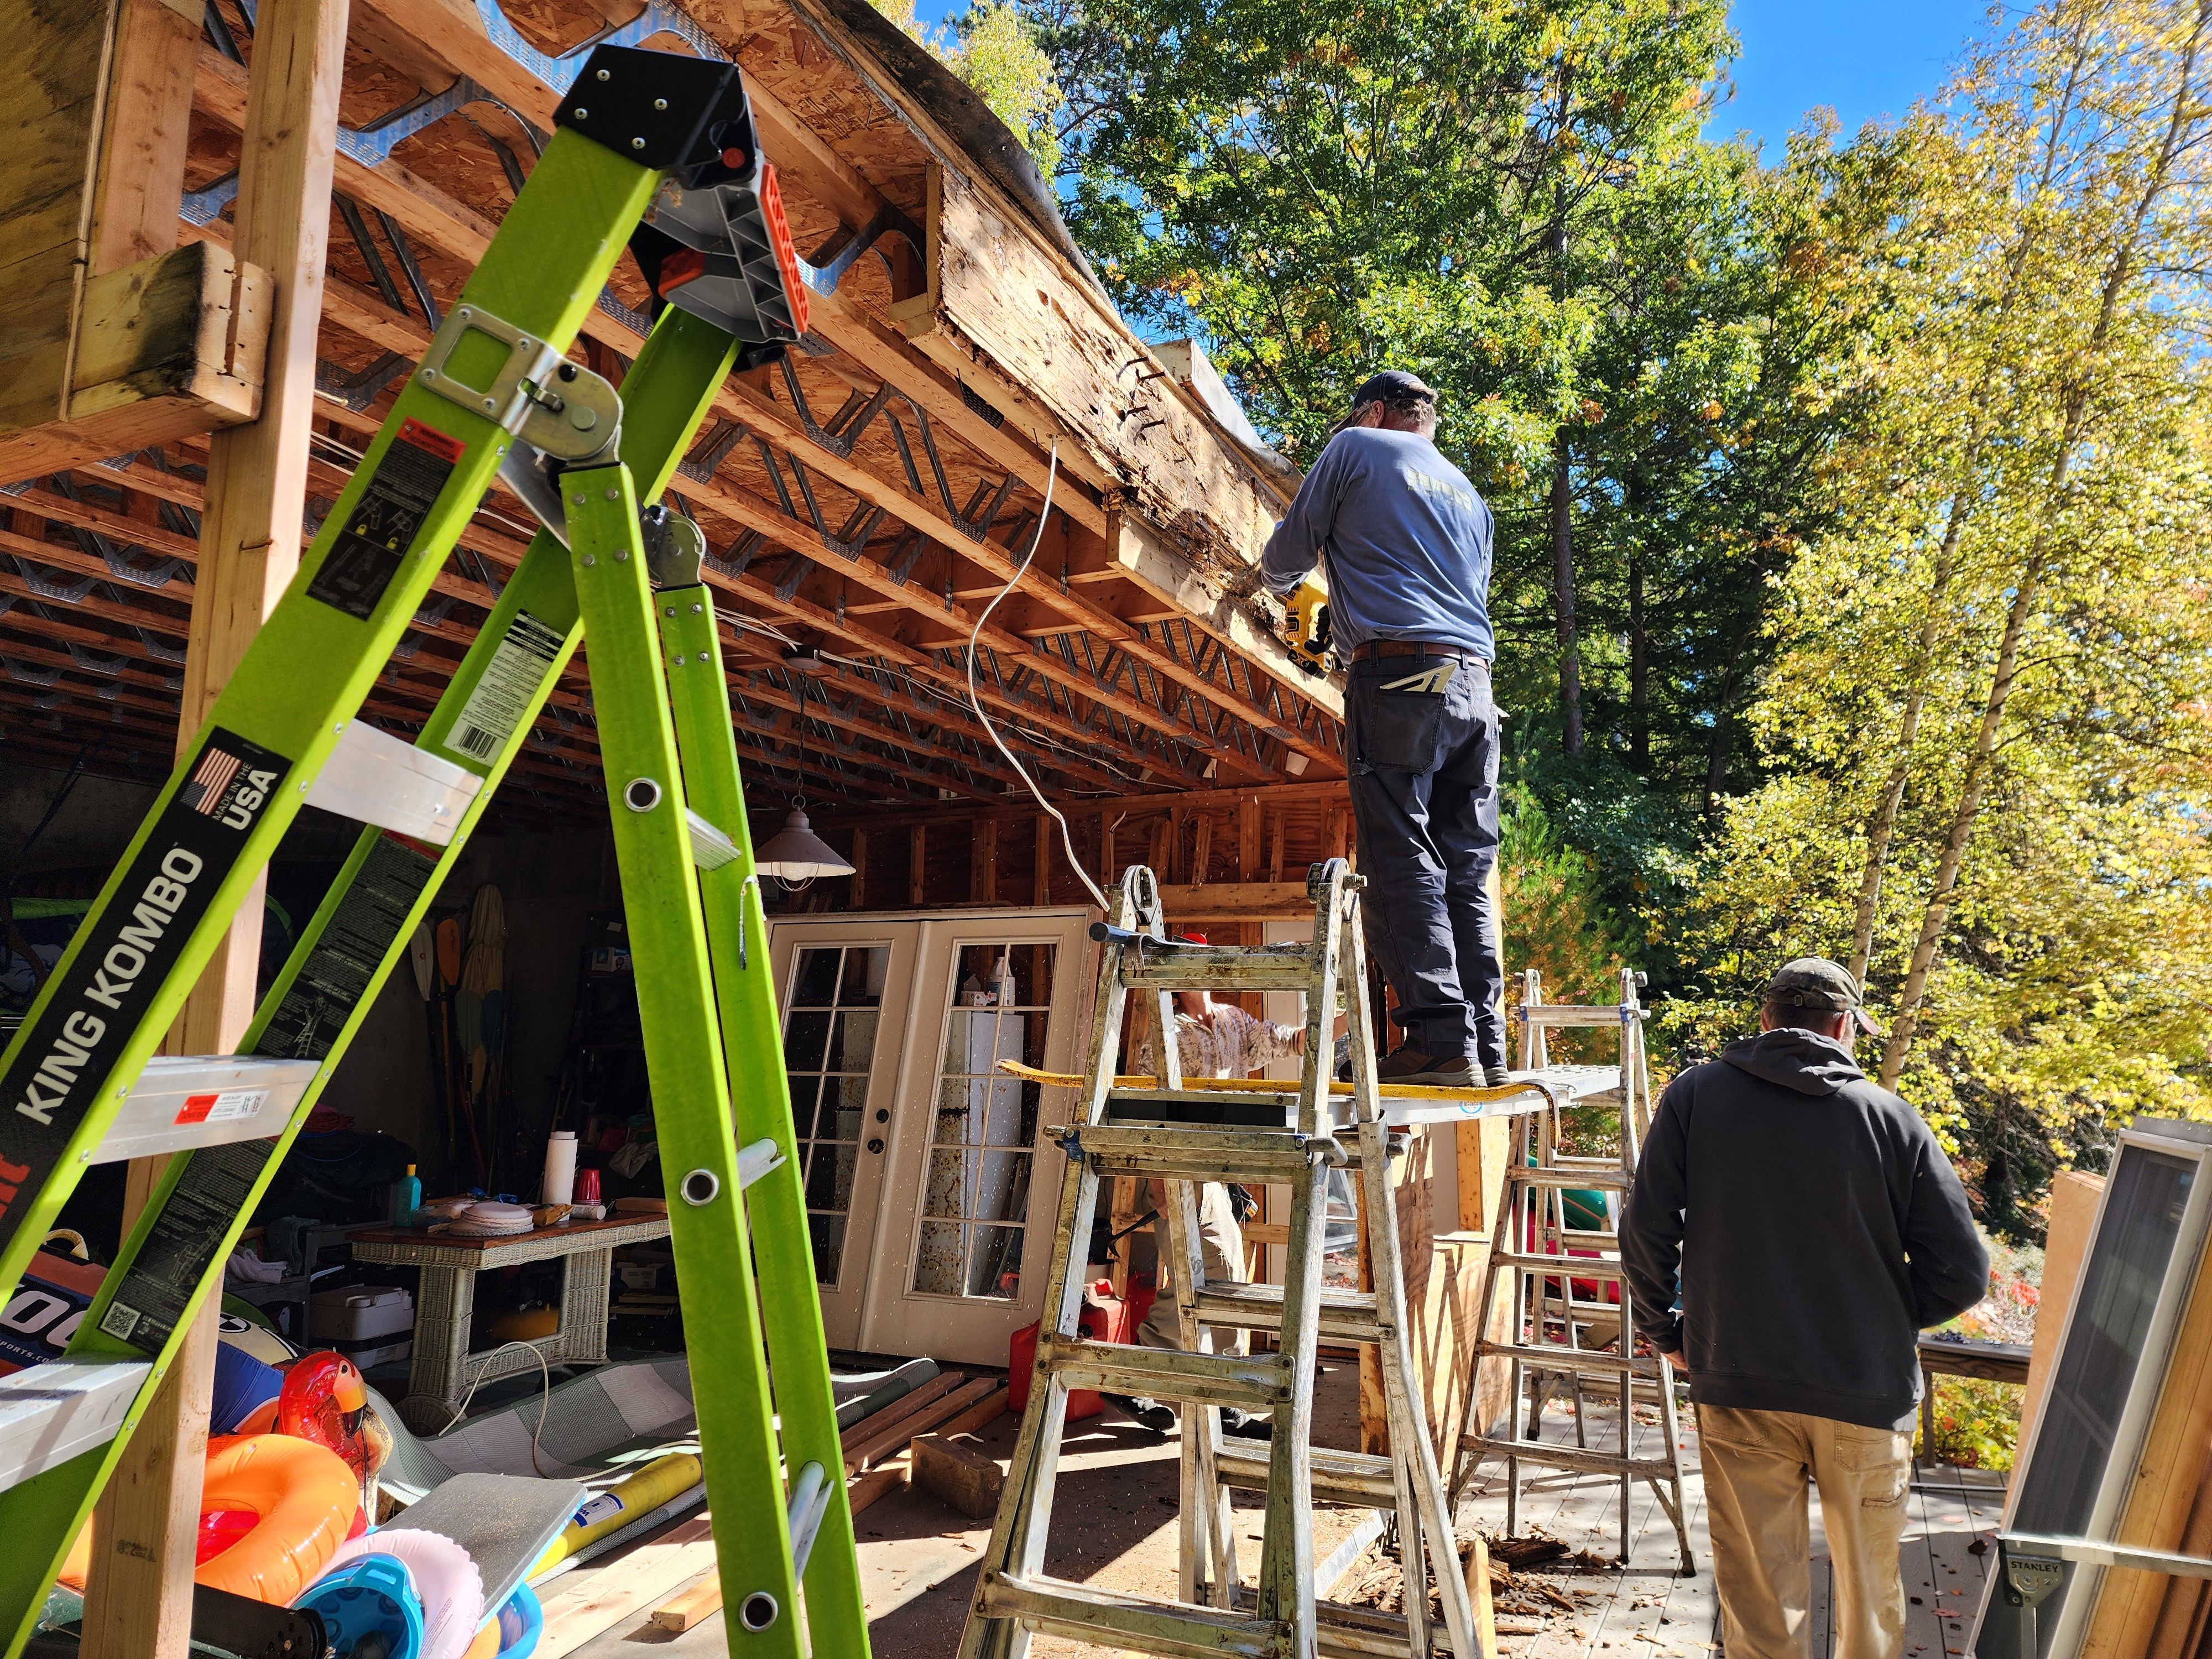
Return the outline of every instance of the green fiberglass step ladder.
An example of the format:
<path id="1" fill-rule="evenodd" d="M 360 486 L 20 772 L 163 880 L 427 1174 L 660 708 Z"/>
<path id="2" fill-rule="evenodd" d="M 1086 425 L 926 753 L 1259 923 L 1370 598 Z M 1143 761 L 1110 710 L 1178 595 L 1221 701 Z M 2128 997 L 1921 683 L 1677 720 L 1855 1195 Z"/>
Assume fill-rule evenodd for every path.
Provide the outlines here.
<path id="1" fill-rule="evenodd" d="M 1231 1655 L 1299 1659 L 1322 1655 L 1452 1656 L 1480 1659 L 1468 1588 L 1413 1370 L 1387 1150 L 1387 1122 L 1370 1037 L 1357 894 L 1362 880 L 1335 859 L 1310 872 L 1316 920 L 1310 943 L 1255 948 L 1188 945 L 1168 940 L 1153 874 L 1140 866 L 1127 872 L 1109 921 L 1092 932 L 1103 943 L 1086 1074 L 1073 1123 L 1059 1133 L 1068 1158 L 1030 1401 L 960 1651 L 962 1659 L 1024 1659 L 1036 1632 L 1156 1655 Z M 1042 1572 L 1068 1390 L 1080 1387 L 1183 1401 L 1179 1594 L 1171 1602 L 1105 1591 Z M 1172 1042 L 1160 1043 L 1158 1087 L 1120 1087 L 1115 1074 L 1127 990 L 1152 996 L 1156 1030 L 1173 1031 L 1176 990 L 1304 992 L 1306 1041 L 1301 1079 L 1267 1093 L 1186 1089 Z M 1104 1177 L 1144 1176 L 1163 1182 L 1182 1352 L 1100 1343 L 1078 1334 L 1084 1261 Z M 1279 1287 L 1208 1279 L 1199 1242 L 1198 1191 L 1207 1181 L 1287 1185 L 1291 1193 L 1285 1283 Z M 1401 1615 L 1319 1600 L 1311 1511 L 1316 1502 L 1380 1511 L 1394 1526 L 1409 1590 Z M 1314 1449 L 1310 1436 L 1318 1342 L 1374 1346 L 1385 1387 L 1390 1455 Z M 1358 1169 L 1372 1291 L 1323 1287 L 1329 1170 L 1347 1165 Z M 1264 1493 L 1264 1531 L 1256 1583 L 1244 1583 L 1237 1557 L 1231 1492 Z M 1241 1356 L 1194 1352 L 1204 1325 L 1274 1332 L 1274 1352 Z M 1331 1097 L 1332 1029 L 1340 1009 L 1346 1018 L 1353 1069 L 1351 1097 Z M 1218 1407 L 1273 1413 L 1270 1442 L 1224 1438 Z M 1432 1629 L 1427 1590 L 1431 1577 L 1443 1607 L 1442 1629 Z"/>
<path id="2" fill-rule="evenodd" d="M 61 1360 L 0 1382 L 0 1650 L 21 1653 L 56 1573 L 261 1195 L 585 633 L 663 1160 L 732 1652 L 863 1656 L 868 1644 L 757 877 L 745 819 L 715 617 L 696 526 L 653 506 L 732 368 L 803 333 L 805 297 L 737 69 L 699 58 L 601 46 L 587 59 L 537 167 L 282 597 L 0 1061 L 0 1291 L 10 1291 L 87 1164 L 161 1150 L 175 1156 Z M 361 820 L 363 833 L 233 1057 L 163 1061 L 153 1053 L 298 807 L 311 802 Z M 444 695 L 412 744 L 362 722 L 361 707 L 495 473 L 520 493 L 544 522 Z M 619 393 L 564 355 L 623 246 L 632 245 L 665 306 Z"/>

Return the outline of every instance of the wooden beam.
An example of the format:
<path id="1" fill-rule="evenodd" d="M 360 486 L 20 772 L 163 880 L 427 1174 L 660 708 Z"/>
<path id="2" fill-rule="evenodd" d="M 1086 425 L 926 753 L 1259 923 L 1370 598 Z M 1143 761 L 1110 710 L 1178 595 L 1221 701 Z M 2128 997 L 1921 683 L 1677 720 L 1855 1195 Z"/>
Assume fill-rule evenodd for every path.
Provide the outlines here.
<path id="1" fill-rule="evenodd" d="M 1304 807 L 1325 817 L 1329 807 L 1340 806 L 1347 800 L 1347 781 L 1339 778 L 1219 789 L 1164 791 L 1121 794 L 1101 808 L 1107 824 L 1121 818 L 1167 811 L 1178 805 L 1195 811 L 1231 807 L 1244 795 L 1258 793 L 1270 808 Z M 1025 801 L 987 807 L 969 807 L 948 802 L 942 811 L 926 810 L 919 815 L 935 825 L 975 817 L 1024 817 L 1036 809 Z M 912 821 L 913 815 L 871 816 L 870 827 L 879 828 Z M 833 804 L 823 808 L 833 823 L 839 818 Z M 1118 868 L 1109 873 L 1118 877 Z"/>
<path id="2" fill-rule="evenodd" d="M 192 245 L 87 281 L 70 325 L 67 394 L 57 384 L 31 397 L 41 381 L 39 364 L 3 351 L 12 328 L 0 327 L 0 482 L 12 482 L 253 418 L 260 406 L 269 319 L 269 283 L 262 270 L 218 249 Z"/>
<path id="3" fill-rule="evenodd" d="M 204 9 L 179 0 L 121 0 L 96 188 L 88 237 L 91 271 L 97 276 L 165 254 L 175 247 L 189 143 L 194 65 L 204 21 Z"/>
<path id="4" fill-rule="evenodd" d="M 856 829 L 854 832 L 849 860 L 854 867 L 848 880 L 848 907 L 853 908 L 864 908 L 867 875 L 868 834 L 865 829 Z"/>
<path id="5" fill-rule="evenodd" d="M 299 561 L 331 173 L 346 33 L 347 0 L 262 0 L 242 153 L 236 239 L 247 261 L 275 274 L 276 290 L 260 418 L 218 434 L 213 443 L 185 669 L 179 750 L 194 741 L 204 717 L 289 580 Z M 83 1631 L 89 1659 L 180 1659 L 189 1650 L 198 1519 L 219 1307 L 210 1301 L 130 1449 L 143 1478 L 112 1483 L 99 1504 Z M 235 1051 L 255 1009 L 264 882 L 257 878 L 179 1018 L 168 1045 L 172 1053 L 226 1054 Z M 130 1186 L 144 1192 L 165 1160 L 133 1160 Z"/>
<path id="6" fill-rule="evenodd" d="M 1034 866 L 1032 903 L 1042 908 L 1050 903 L 1052 864 L 1058 846 L 1057 826 L 1049 815 L 1040 811 L 1034 821 Z"/>
<path id="7" fill-rule="evenodd" d="M 921 823 L 915 823 L 910 829 L 908 842 L 908 903 L 918 908 L 923 903 L 926 882 L 926 828 Z"/>
<path id="8" fill-rule="evenodd" d="M 1170 922 L 1264 923 L 1270 921 L 1312 920 L 1315 908 L 1304 881 L 1290 882 L 1254 882 L 1162 884 L 1160 891 L 1164 912 Z"/>
<path id="9" fill-rule="evenodd" d="M 971 827 L 970 859 L 970 897 L 973 902 L 988 904 L 997 903 L 998 824 L 996 819 L 979 819 Z"/>

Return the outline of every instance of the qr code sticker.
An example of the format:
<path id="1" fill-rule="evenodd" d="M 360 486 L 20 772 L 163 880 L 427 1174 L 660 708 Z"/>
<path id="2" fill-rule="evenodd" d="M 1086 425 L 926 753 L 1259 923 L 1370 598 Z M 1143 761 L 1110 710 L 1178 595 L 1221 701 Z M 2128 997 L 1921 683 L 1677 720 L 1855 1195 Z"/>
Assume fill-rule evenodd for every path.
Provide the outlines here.
<path id="1" fill-rule="evenodd" d="M 143 1316 L 141 1311 L 118 1303 L 112 1305 L 101 1322 L 100 1328 L 105 1333 L 120 1340 L 129 1340 Z"/>

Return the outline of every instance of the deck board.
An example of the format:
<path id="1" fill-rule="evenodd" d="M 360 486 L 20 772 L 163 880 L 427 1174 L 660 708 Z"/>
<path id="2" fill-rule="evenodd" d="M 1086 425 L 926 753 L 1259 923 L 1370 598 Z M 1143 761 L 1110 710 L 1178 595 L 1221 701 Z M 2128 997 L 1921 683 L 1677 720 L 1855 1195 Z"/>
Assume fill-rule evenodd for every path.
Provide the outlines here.
<path id="1" fill-rule="evenodd" d="M 1558 1613 L 1538 1634 L 1501 1635 L 1499 1649 L 1511 1659 L 1700 1659 L 1720 1651 L 1721 1637 L 1704 1486 L 1698 1468 L 1693 1413 L 1681 1412 L 1688 1528 L 1698 1570 L 1694 1578 L 1680 1578 L 1674 1528 L 1648 1485 L 1638 1482 L 1631 1504 L 1631 1556 L 1626 1569 L 1611 1565 L 1619 1543 L 1618 1481 L 1607 1477 L 1550 1470 L 1524 1472 L 1521 1530 L 1542 1532 L 1609 1564 L 1599 1571 L 1565 1566 L 1531 1571 L 1579 1603 L 1575 1613 Z M 2004 1497 L 2002 1478 L 1938 1467 L 1915 1472 L 1899 1563 L 1907 1595 L 1906 1659 L 1960 1659 L 1984 1586 L 1991 1554 L 1975 1555 L 1969 1547 L 1995 1532 Z M 1812 1511 L 1812 1659 L 1833 1659 L 1838 1650 L 1832 1618 L 1832 1572 L 1816 1496 Z M 1462 1524 L 1493 1534 L 1504 1530 L 1506 1476 L 1503 1461 L 1492 1461 L 1471 1484 L 1460 1511 Z M 1591 1398 L 1586 1436 L 1593 1444 L 1615 1444 L 1619 1407 Z M 1639 1407 L 1632 1438 L 1637 1455 L 1659 1455 L 1663 1445 L 1656 1413 Z M 1542 1437 L 1556 1443 L 1574 1444 L 1572 1410 L 1563 1400 L 1545 1413 Z"/>

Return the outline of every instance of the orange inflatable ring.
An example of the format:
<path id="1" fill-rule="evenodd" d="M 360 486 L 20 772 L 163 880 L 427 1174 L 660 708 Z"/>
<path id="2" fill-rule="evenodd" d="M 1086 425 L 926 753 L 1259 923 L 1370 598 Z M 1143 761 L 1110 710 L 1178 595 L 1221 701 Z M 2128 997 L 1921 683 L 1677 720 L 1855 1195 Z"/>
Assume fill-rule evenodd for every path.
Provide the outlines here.
<path id="1" fill-rule="evenodd" d="M 195 1583 L 287 1607 L 318 1577 L 346 1537 L 360 1509 L 359 1482 L 344 1460 L 325 1447 L 294 1437 L 274 1433 L 210 1439 L 202 1497 L 203 1510 L 252 1511 L 260 1519 L 242 1538 L 197 1568 Z"/>

